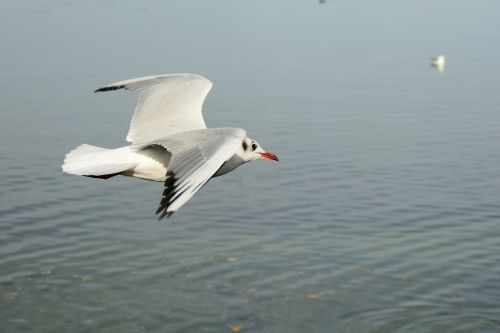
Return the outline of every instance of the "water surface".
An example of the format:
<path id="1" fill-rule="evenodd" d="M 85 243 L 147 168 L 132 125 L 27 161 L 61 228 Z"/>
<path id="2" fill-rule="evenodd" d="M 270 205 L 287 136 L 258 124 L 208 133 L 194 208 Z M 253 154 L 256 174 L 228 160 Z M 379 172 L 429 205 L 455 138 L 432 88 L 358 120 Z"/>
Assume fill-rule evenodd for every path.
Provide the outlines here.
<path id="1" fill-rule="evenodd" d="M 500 5 L 497 1 L 326 1 L 184 1 L 180 2 L 83 1 L 31 1 L 0 3 L 2 47 L 0 54 L 0 171 L 0 332 L 427 332 L 500 332 L 500 149 L 500 32 L 497 28 Z M 170 219 L 158 223 L 153 216 L 162 194 L 162 184 L 118 177 L 105 181 L 61 174 L 60 165 L 66 152 L 83 142 L 106 147 L 123 146 L 136 95 L 125 92 L 93 94 L 94 89 L 107 83 L 138 76 L 191 71 L 209 77 L 215 84 L 205 104 L 205 118 L 210 127 L 244 127 L 264 148 L 279 155 L 281 163 L 254 162 L 210 183 Z M 449 61 L 441 74 L 430 66 L 430 57 L 443 52 Z"/>

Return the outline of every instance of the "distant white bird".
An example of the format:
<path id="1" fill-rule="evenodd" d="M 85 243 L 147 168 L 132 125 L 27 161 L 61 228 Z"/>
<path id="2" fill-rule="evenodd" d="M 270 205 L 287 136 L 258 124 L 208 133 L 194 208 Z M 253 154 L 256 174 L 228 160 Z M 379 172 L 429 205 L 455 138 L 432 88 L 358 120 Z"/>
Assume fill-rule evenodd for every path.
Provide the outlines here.
<path id="1" fill-rule="evenodd" d="M 194 74 L 167 74 L 126 80 L 99 88 L 95 92 L 123 89 L 139 92 L 139 99 L 131 123 L 127 138 L 131 145 L 114 149 L 109 149 L 83 144 L 67 154 L 62 167 L 63 172 L 71 174 L 104 179 L 120 175 L 165 182 L 163 196 L 156 212 L 159 218 L 168 217 L 181 207 L 212 178 L 225 174 L 250 161 L 260 159 L 279 160 L 274 154 L 264 151 L 257 142 L 247 137 L 244 129 L 230 128 L 207 129 L 202 114 L 202 105 L 213 84 L 204 77 Z"/>
<path id="2" fill-rule="evenodd" d="M 441 71 L 444 69 L 445 63 L 445 56 L 441 54 L 441 55 L 436 56 L 438 57 L 431 58 L 432 62 L 432 66 L 436 67 L 437 69 Z"/>

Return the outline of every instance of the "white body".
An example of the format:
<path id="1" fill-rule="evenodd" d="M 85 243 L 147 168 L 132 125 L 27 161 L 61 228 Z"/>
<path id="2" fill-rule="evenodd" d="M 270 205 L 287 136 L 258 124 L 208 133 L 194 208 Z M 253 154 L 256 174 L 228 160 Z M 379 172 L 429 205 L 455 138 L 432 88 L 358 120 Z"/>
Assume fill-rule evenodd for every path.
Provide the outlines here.
<path id="1" fill-rule="evenodd" d="M 124 171 L 121 174 L 125 176 L 129 176 L 154 181 L 165 181 L 168 169 L 168 165 L 171 156 L 162 148 L 158 146 L 153 146 L 137 151 L 128 146 L 129 147 L 124 147 L 130 152 L 131 156 L 137 163 L 134 167 Z"/>
<path id="2" fill-rule="evenodd" d="M 149 146 L 143 149 L 138 150 L 132 145 L 114 149 L 107 149 L 84 144 L 67 154 L 63 167 L 63 171 L 67 173 L 88 176 L 99 176 L 99 172 L 96 168 L 96 160 L 101 166 L 106 165 L 107 161 L 112 162 L 120 161 L 131 165 L 122 171 L 106 169 L 105 174 L 119 173 L 120 175 L 139 178 L 147 180 L 162 182 L 166 181 L 171 154 L 166 150 L 159 146 Z M 235 169 L 246 162 L 240 154 L 235 154 L 228 159 L 212 177 L 217 177 L 227 173 Z"/>

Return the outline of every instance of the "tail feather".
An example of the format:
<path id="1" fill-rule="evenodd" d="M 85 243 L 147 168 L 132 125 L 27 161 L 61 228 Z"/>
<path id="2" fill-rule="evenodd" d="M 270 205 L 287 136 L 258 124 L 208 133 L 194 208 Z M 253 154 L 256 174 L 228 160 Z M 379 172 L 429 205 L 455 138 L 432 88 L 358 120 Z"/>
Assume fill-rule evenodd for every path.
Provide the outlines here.
<path id="1" fill-rule="evenodd" d="M 115 149 L 108 149 L 85 144 L 83 144 L 68 153 L 65 158 L 62 167 L 63 172 L 71 174 L 106 179 L 119 174 L 124 171 L 134 167 L 137 165 L 130 153 L 127 147 Z"/>

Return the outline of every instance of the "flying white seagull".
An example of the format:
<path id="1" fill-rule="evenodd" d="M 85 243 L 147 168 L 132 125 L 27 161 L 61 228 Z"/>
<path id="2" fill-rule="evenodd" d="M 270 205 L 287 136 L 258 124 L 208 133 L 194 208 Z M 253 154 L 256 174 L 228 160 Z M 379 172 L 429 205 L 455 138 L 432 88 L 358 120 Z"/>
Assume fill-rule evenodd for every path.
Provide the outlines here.
<path id="1" fill-rule="evenodd" d="M 70 174 L 105 179 L 119 175 L 164 182 L 164 189 L 161 201 L 156 213 L 160 219 L 170 216 L 180 208 L 213 177 L 221 176 L 252 160 L 263 159 L 279 160 L 274 154 L 264 151 L 257 142 L 247 137 L 244 129 L 232 128 L 221 128 L 207 129 L 202 114 L 202 105 L 213 84 L 204 77 L 194 74 L 167 74 L 139 78 L 122 81 L 99 88 L 95 92 L 124 89 L 139 92 L 139 98 L 126 140 L 132 144 L 121 148 L 109 149 L 83 144 L 67 154 L 62 167 L 63 171 Z"/>
<path id="2" fill-rule="evenodd" d="M 437 68 L 439 72 L 444 70 L 444 68 L 446 60 L 444 55 L 441 54 L 436 57 L 431 58 L 431 65 Z"/>

